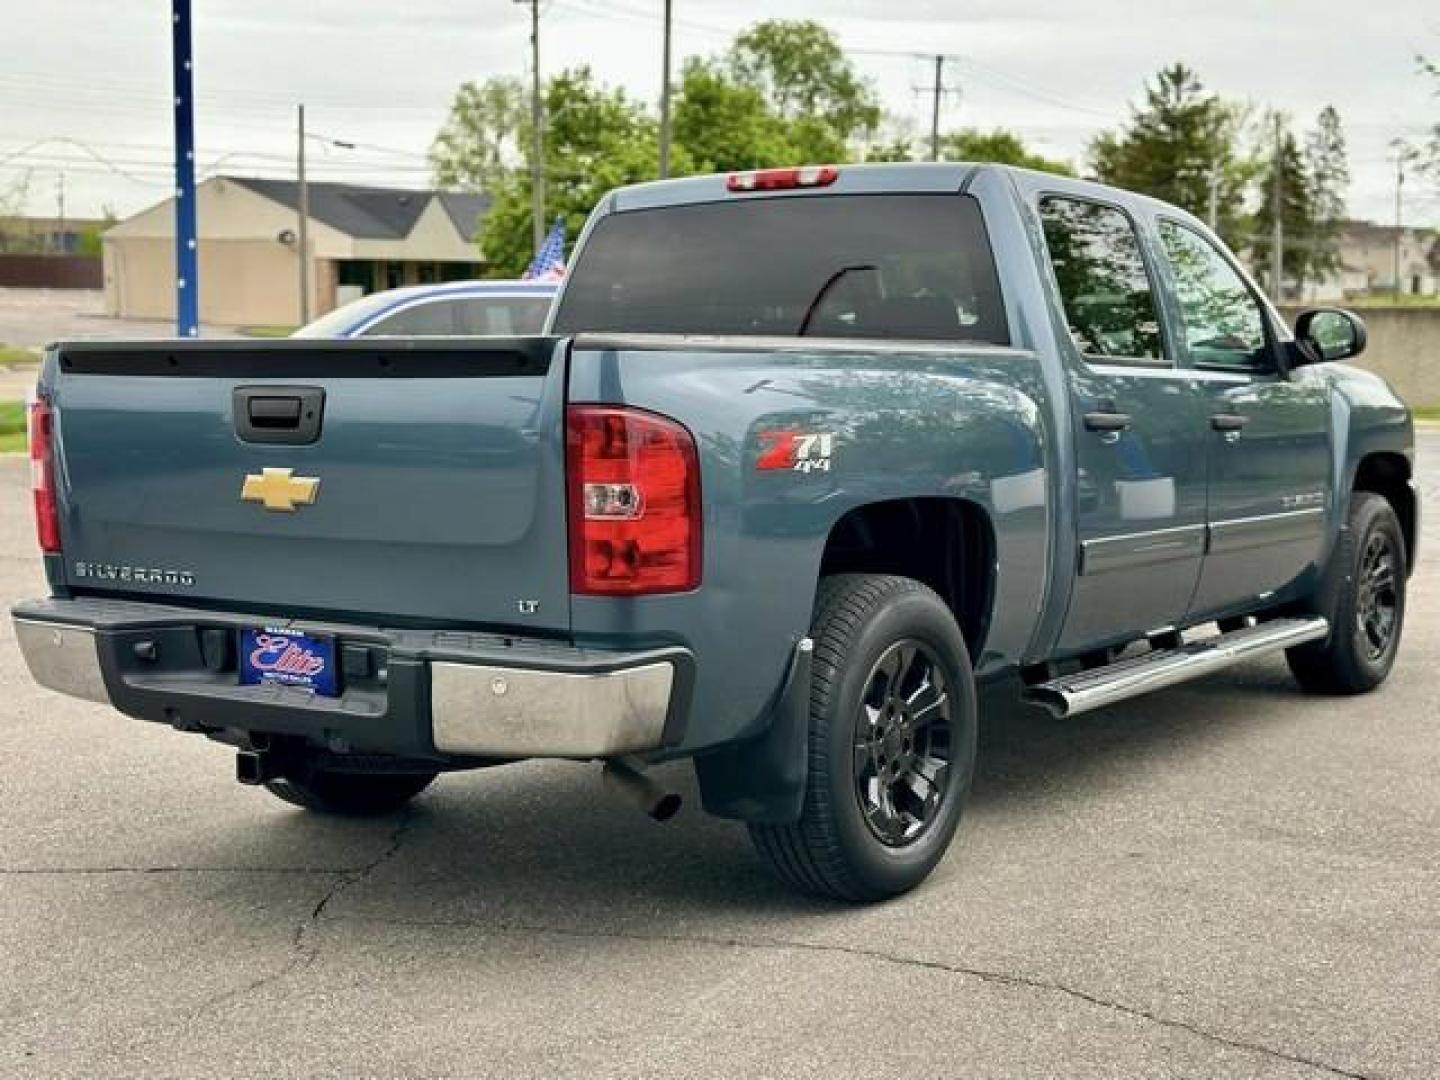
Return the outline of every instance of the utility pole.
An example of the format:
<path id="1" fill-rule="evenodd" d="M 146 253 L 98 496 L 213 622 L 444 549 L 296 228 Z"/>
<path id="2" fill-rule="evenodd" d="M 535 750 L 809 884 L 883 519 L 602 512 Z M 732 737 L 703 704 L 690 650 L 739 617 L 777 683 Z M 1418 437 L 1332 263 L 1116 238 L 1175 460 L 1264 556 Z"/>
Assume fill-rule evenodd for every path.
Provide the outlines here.
<path id="1" fill-rule="evenodd" d="M 940 120 L 942 99 L 947 94 L 958 92 L 958 87 L 947 86 L 944 81 L 944 70 L 946 62 L 956 57 L 943 54 L 914 54 L 919 59 L 933 59 L 934 70 L 933 83 L 927 87 L 919 86 L 913 87 L 915 92 L 928 94 L 932 96 L 930 144 L 930 158 L 935 161 L 940 160 Z"/>
<path id="2" fill-rule="evenodd" d="M 1405 178 L 1405 165 L 1407 158 L 1404 145 L 1396 144 L 1395 231 L 1393 262 L 1393 279 L 1396 299 L 1401 295 L 1401 279 L 1403 220 L 1403 186 Z"/>
<path id="3" fill-rule="evenodd" d="M 305 107 L 301 103 L 297 108 L 297 158 L 298 214 L 297 244 L 299 259 L 299 309 L 300 325 L 310 322 L 310 296 L 308 232 L 309 202 L 305 155 L 306 146 Z"/>
<path id="4" fill-rule="evenodd" d="M 58 173 L 57 184 L 57 226 L 54 232 L 54 244 L 55 252 L 59 254 L 67 253 L 65 238 L 66 229 L 65 224 L 65 192 L 66 176 L 63 170 Z"/>
<path id="5" fill-rule="evenodd" d="M 943 79 L 944 56 L 937 54 L 934 58 L 934 77 L 931 134 L 931 161 L 940 161 L 939 143 L 940 139 L 940 122 L 941 100 L 945 89 Z"/>
<path id="6" fill-rule="evenodd" d="M 1271 276 L 1272 296 L 1276 303 L 1283 302 L 1283 258 L 1284 250 L 1283 209 L 1283 121 L 1278 112 L 1274 118 L 1275 138 L 1272 195 L 1272 233 Z"/>
<path id="7" fill-rule="evenodd" d="M 172 76 L 174 111 L 176 247 L 176 311 L 178 336 L 198 337 L 199 329 L 197 231 L 194 172 L 194 136 L 192 82 L 191 0 L 172 0 Z"/>
<path id="8" fill-rule="evenodd" d="M 1218 206 L 1221 168 L 1219 161 L 1211 161 L 1209 170 L 1208 181 L 1207 223 L 1211 230 L 1218 232 Z"/>
<path id="9" fill-rule="evenodd" d="M 533 249 L 538 253 L 545 240 L 545 186 L 542 157 L 544 142 L 541 90 L 539 34 L 539 0 L 514 0 L 518 3 L 528 3 L 531 9 L 531 55 L 532 76 L 531 103 L 532 143 L 531 152 Z"/>
<path id="10" fill-rule="evenodd" d="M 669 178 L 670 172 L 671 144 L 671 56 L 672 34 L 672 0 L 664 0 L 662 59 L 662 83 L 660 108 L 659 155 L 659 175 L 661 179 Z"/>

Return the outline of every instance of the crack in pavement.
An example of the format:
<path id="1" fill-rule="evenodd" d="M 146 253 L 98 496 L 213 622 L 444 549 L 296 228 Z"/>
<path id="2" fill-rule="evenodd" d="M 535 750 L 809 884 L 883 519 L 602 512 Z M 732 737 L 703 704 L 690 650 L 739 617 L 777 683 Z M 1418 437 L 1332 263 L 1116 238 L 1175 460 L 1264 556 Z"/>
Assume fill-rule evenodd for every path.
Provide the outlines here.
<path id="1" fill-rule="evenodd" d="M 481 929 L 510 934 L 546 934 L 564 937 L 698 945 L 759 951 L 780 950 L 826 953 L 972 978 L 987 984 L 1059 994 L 1089 1005 L 1191 1035 L 1214 1044 L 1305 1067 L 1348 1080 L 1379 1080 L 1374 1076 L 1205 1029 L 1191 1023 L 1103 997 L 1060 982 L 854 946 L 776 938 L 753 938 L 590 929 L 510 921 L 430 920 L 361 915 L 326 915 L 327 909 L 343 893 L 360 884 L 397 855 L 413 822 L 412 811 L 404 811 L 384 847 L 374 858 L 359 866 L 342 868 L 306 867 L 205 867 L 201 866 L 0 868 L 0 875 L 77 875 L 201 873 L 333 876 L 334 880 L 292 932 L 290 957 L 277 969 L 236 988 L 204 998 L 184 1018 L 190 1021 L 211 1009 L 243 997 L 313 964 L 320 954 L 314 931 L 323 922 L 365 922 L 387 925 L 461 929 Z"/>
<path id="2" fill-rule="evenodd" d="M 248 995 L 314 963 L 319 953 L 318 943 L 313 940 L 313 932 L 329 904 L 344 891 L 363 881 L 398 853 L 413 820 L 412 810 L 406 809 L 392 831 L 387 844 L 374 858 L 361 866 L 334 874 L 337 878 L 313 906 L 308 916 L 297 923 L 291 934 L 291 954 L 281 967 L 242 986 L 218 993 L 202 1000 L 186 1015 L 185 1020 L 192 1020 L 209 1010 Z"/>
<path id="3" fill-rule="evenodd" d="M 760 951 L 785 950 L 836 954 L 906 967 L 918 968 L 971 978 L 988 984 L 1060 994 L 1089 1005 L 1171 1029 L 1183 1031 L 1211 1043 L 1305 1067 L 1349 1080 L 1380 1080 L 1375 1074 L 1358 1072 L 1257 1043 L 1209 1031 L 1187 1021 L 1167 1017 L 1058 982 L 854 946 L 794 940 L 596 930 L 502 921 L 488 923 L 471 920 L 414 920 L 355 915 L 328 917 L 328 921 L 348 921 L 421 927 L 475 929 L 514 934 L 548 934 L 567 937 L 699 945 Z"/>

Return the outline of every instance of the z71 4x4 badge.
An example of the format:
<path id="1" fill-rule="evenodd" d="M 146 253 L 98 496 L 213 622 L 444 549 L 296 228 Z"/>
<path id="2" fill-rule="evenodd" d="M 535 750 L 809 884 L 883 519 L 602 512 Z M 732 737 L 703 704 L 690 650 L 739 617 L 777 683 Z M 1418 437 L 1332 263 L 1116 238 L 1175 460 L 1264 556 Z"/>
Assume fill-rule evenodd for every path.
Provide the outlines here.
<path id="1" fill-rule="evenodd" d="M 808 433 L 788 431 L 760 432 L 761 451 L 756 464 L 758 471 L 794 471 L 808 474 L 817 471 L 827 472 L 831 471 L 834 440 L 833 433 Z"/>

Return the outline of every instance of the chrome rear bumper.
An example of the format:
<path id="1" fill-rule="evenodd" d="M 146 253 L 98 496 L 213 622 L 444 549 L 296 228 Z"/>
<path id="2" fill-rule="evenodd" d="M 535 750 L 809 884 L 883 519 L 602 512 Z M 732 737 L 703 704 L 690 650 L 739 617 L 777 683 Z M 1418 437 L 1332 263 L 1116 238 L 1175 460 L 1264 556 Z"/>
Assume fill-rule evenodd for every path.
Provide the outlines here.
<path id="1" fill-rule="evenodd" d="M 572 674 L 491 666 L 439 662 L 431 664 L 432 732 L 437 749 L 448 752 L 485 755 L 597 758 L 660 747 L 675 677 L 672 663 L 662 662 L 600 674 Z"/>
<path id="2" fill-rule="evenodd" d="M 33 678 L 42 686 L 66 695 L 104 704 L 110 704 L 99 659 L 95 631 L 89 628 L 17 618 L 13 622 L 19 648 Z"/>
<path id="3" fill-rule="evenodd" d="M 329 745 L 339 742 L 369 752 L 505 758 L 548 757 L 587 759 L 655 751 L 679 741 L 692 678 L 693 659 L 687 650 L 676 648 L 617 654 L 461 632 L 409 631 L 294 623 L 294 629 L 333 636 L 338 647 L 359 646 L 377 657 L 369 681 L 348 682 L 339 698 L 324 698 L 286 687 L 240 685 L 234 665 L 235 637 L 243 626 L 272 625 L 276 620 L 128 602 L 83 599 L 39 601 L 15 608 L 13 620 L 19 648 L 36 683 L 69 696 L 110 705 L 129 715 L 197 730 L 224 728 L 305 736 Z M 214 636 L 200 648 L 199 638 L 218 634 L 226 661 L 215 662 Z"/>

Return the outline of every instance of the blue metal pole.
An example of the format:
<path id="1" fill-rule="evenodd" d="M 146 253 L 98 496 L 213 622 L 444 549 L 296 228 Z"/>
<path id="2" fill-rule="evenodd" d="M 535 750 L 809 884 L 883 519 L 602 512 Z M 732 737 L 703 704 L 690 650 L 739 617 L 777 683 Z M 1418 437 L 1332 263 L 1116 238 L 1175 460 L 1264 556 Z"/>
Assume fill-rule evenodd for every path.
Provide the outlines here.
<path id="1" fill-rule="evenodd" d="M 195 201 L 194 156 L 194 120 L 192 82 L 191 0 L 172 0 L 172 49 L 176 192 L 176 293 L 177 333 L 183 337 L 199 336 L 197 219 Z"/>

